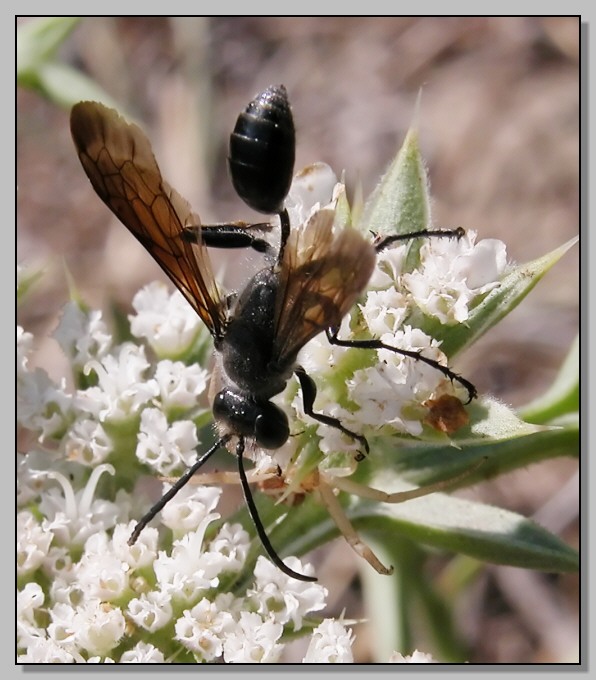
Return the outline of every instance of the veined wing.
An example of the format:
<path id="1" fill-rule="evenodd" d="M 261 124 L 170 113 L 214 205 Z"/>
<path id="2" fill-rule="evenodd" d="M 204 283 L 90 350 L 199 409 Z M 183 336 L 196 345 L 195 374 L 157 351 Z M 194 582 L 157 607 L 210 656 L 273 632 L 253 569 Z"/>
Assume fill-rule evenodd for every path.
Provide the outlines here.
<path id="1" fill-rule="evenodd" d="M 73 107 L 70 120 L 71 132 L 82 165 L 95 191 L 109 208 L 149 252 L 199 315 L 214 337 L 221 337 L 225 320 L 225 310 L 218 292 L 207 251 L 200 239 L 193 245 L 181 237 L 184 227 L 201 225 L 199 219 L 192 211 L 189 204 L 163 180 L 148 139 L 139 127 L 124 120 L 116 111 L 96 102 L 80 102 Z"/>
<path id="2" fill-rule="evenodd" d="M 339 326 L 342 320 L 366 286 L 374 268 L 376 256 L 373 246 L 356 230 L 348 228 L 333 232 L 334 211 L 323 209 L 313 215 L 306 225 L 292 230 L 288 239 L 281 264 L 279 294 L 276 311 L 274 352 L 275 356 L 281 363 L 293 359 L 301 348 L 318 333 L 328 328 Z"/>

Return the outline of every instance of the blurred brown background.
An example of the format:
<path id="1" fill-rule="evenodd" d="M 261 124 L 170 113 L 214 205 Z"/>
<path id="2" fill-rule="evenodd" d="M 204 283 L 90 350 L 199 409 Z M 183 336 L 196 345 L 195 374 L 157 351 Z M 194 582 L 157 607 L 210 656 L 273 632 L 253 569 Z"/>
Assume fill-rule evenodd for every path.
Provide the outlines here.
<path id="1" fill-rule="evenodd" d="M 226 171 L 227 139 L 238 114 L 254 94 L 270 84 L 284 83 L 288 90 L 297 127 L 297 168 L 317 160 L 328 162 L 339 173 L 345 168 L 351 186 L 360 178 L 367 194 L 396 152 L 413 117 L 416 98 L 421 88 L 420 138 L 431 181 L 434 225 L 474 228 L 480 237 L 505 240 L 510 258 L 521 263 L 541 256 L 579 233 L 579 19 L 571 17 L 371 18 L 270 17 L 204 18 L 84 18 L 61 51 L 61 58 L 91 75 L 119 104 L 119 108 L 143 122 L 165 177 L 192 203 L 204 222 L 252 217 L 233 192 Z M 44 266 L 48 274 L 19 314 L 19 321 L 28 331 L 48 335 L 68 295 L 63 261 L 89 304 L 106 307 L 114 299 L 126 307 L 139 286 L 162 275 L 157 267 L 95 196 L 79 165 L 68 130 L 68 112 L 22 89 L 17 96 L 18 262 Z M 579 326 L 579 248 L 577 244 L 509 317 L 455 364 L 479 387 L 519 406 L 541 393 L 555 375 Z M 554 576 L 492 568 L 487 571 L 460 616 L 474 656 L 469 661 L 500 662 L 573 661 L 577 652 L 577 576 Z M 576 462 L 564 459 L 525 470 L 473 491 L 470 495 L 529 515 L 546 507 L 542 521 L 572 545 L 578 543 Z M 342 589 L 336 586 L 337 611 L 347 608 L 347 616 L 366 616 L 352 591 Z M 56 378 L 63 369 L 52 342 L 41 343 L 39 360 Z M 371 660 L 365 627 L 356 628 L 358 661 Z M 356 574 L 356 566 L 339 580 L 348 586 Z M 338 541 L 337 554 L 346 557 Z"/>

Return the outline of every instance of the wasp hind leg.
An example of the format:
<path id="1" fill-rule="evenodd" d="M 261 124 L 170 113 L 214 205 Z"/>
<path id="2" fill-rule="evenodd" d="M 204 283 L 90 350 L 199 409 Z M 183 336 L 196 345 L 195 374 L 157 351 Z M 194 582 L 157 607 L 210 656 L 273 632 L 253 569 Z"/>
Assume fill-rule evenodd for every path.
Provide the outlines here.
<path id="1" fill-rule="evenodd" d="M 467 390 L 468 394 L 468 399 L 466 403 L 470 403 L 473 399 L 477 397 L 477 389 L 472 383 L 441 363 L 424 355 L 421 350 L 409 350 L 388 345 L 377 339 L 353 340 L 344 340 L 337 337 L 338 329 L 328 329 L 326 333 L 329 343 L 333 345 L 349 348 L 370 349 L 378 350 L 383 349 L 391 351 L 401 355 L 424 363 L 434 368 L 442 373 L 452 382 L 457 382 Z"/>
<path id="2" fill-rule="evenodd" d="M 416 238 L 456 238 L 458 240 L 464 236 L 465 232 L 463 228 L 459 227 L 454 229 L 436 229 L 432 230 L 426 229 L 403 234 L 377 235 L 373 244 L 377 253 L 378 253 L 396 242 L 412 240 Z"/>

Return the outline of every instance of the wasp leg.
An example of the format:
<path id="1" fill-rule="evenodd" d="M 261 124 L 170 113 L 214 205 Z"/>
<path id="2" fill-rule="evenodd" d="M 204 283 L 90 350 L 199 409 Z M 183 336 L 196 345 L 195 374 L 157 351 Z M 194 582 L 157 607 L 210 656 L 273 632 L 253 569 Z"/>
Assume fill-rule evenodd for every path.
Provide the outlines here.
<path id="1" fill-rule="evenodd" d="M 338 418 L 320 413 L 314 411 L 314 403 L 317 391 L 315 383 L 302 367 L 298 366 L 294 371 L 300 383 L 305 414 L 322 423 L 338 429 L 360 443 L 364 449 L 367 456 L 369 452 L 369 446 L 365 437 L 345 427 Z M 363 460 L 365 456 L 361 451 L 356 458 L 357 462 Z"/>
<path id="2" fill-rule="evenodd" d="M 139 521 L 136 525 L 128 541 L 128 545 L 133 545 L 136 541 L 142 531 L 147 525 L 163 508 L 190 480 L 200 467 L 202 467 L 207 461 L 218 449 L 226 444 L 231 437 L 227 435 L 220 439 L 191 466 L 175 483 L 151 508 Z"/>
<path id="3" fill-rule="evenodd" d="M 258 252 L 273 255 L 276 249 L 267 241 L 253 234 L 250 230 L 263 231 L 272 226 L 267 223 L 249 224 L 242 222 L 229 223 L 185 227 L 182 233 L 182 237 L 186 242 L 198 243 L 199 237 L 205 246 L 210 247 L 227 249 L 242 248 L 251 248 Z"/>
<path id="4" fill-rule="evenodd" d="M 377 253 L 380 252 L 395 242 L 411 240 L 417 238 L 443 237 L 460 239 L 466 232 L 463 228 L 459 227 L 455 229 L 444 229 L 430 230 L 426 229 L 414 232 L 404 234 L 378 235 L 375 237 L 374 246 Z"/>
<path id="5" fill-rule="evenodd" d="M 344 340 L 337 337 L 337 329 L 327 329 L 326 334 L 329 342 L 335 345 L 349 348 L 372 349 L 377 350 L 382 349 L 389 350 L 402 355 L 422 362 L 440 371 L 451 381 L 455 381 L 461 384 L 468 392 L 468 399 L 466 403 L 470 403 L 477 395 L 476 387 L 469 381 L 453 371 L 448 367 L 441 364 L 437 361 L 423 355 L 421 350 L 408 350 L 388 345 L 377 339 L 357 340 Z"/>
<path id="6" fill-rule="evenodd" d="M 186 226 L 181 233 L 183 240 L 192 243 L 198 243 L 200 239 L 205 246 L 224 249 L 249 248 L 269 256 L 276 256 L 278 264 L 282 261 L 283 253 L 290 231 L 290 222 L 287 210 L 283 209 L 279 214 L 281 234 L 279 247 L 277 250 L 266 240 L 257 236 L 253 232 L 263 232 L 268 231 L 274 226 L 269 223 L 255 223 L 237 222 L 195 226 Z"/>
<path id="7" fill-rule="evenodd" d="M 261 520 L 251 492 L 244 466 L 243 455 L 245 447 L 244 437 L 240 437 L 236 447 L 236 454 L 238 461 L 238 470 L 245 499 L 248 510 L 260 540 L 271 561 L 283 572 L 287 575 L 298 580 L 306 582 L 317 582 L 316 577 L 307 576 L 294 571 L 283 562 L 271 544 Z"/>

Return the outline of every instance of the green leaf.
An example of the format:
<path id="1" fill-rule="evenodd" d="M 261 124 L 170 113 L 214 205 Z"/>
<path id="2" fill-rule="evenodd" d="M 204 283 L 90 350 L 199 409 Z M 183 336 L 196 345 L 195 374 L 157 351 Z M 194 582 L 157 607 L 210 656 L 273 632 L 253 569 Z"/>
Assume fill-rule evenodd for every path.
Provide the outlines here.
<path id="1" fill-rule="evenodd" d="M 531 520 L 507 510 L 438 493 L 397 505 L 376 503 L 354 499 L 347 508 L 347 514 L 357 528 L 365 534 L 370 533 L 379 541 L 390 540 L 393 531 L 429 546 L 463 554 L 488 562 L 550 572 L 563 572 L 576 571 L 579 566 L 579 554 L 558 538 Z M 391 490 L 400 490 L 396 483 Z"/>
<path id="2" fill-rule="evenodd" d="M 59 62 L 47 62 L 37 72 L 37 88 L 43 95 L 63 108 L 70 109 L 75 103 L 85 100 L 98 101 L 111 108 L 122 109 L 95 81 L 67 65 Z"/>
<path id="3" fill-rule="evenodd" d="M 44 273 L 42 270 L 28 270 L 24 267 L 21 267 L 17 277 L 17 306 L 23 303 L 23 302 L 28 296 L 42 277 Z"/>
<path id="4" fill-rule="evenodd" d="M 405 234 L 425 229 L 430 221 L 430 205 L 428 191 L 428 182 L 425 167 L 419 150 L 417 129 L 413 127 L 409 130 L 400 150 L 384 176 L 365 204 L 358 228 L 364 232 Z"/>
<path id="5" fill-rule="evenodd" d="M 74 17 L 47 17 L 41 19 L 28 21 L 20 25 L 17 31 L 16 47 L 17 51 L 17 82 L 21 85 L 31 86 L 36 82 L 38 72 L 41 66 L 54 58 L 56 52 L 81 19 Z"/>
<path id="6" fill-rule="evenodd" d="M 517 266 L 510 270 L 502 279 L 499 286 L 492 291 L 472 310 L 466 323 L 452 326 L 448 331 L 437 335 L 443 339 L 441 348 L 449 358 L 475 341 L 513 310 L 526 296 L 553 265 L 578 241 L 577 236 L 546 255 L 526 264 Z"/>
<path id="7" fill-rule="evenodd" d="M 578 554 L 558 538 L 532 521 L 507 510 L 438 493 L 398 504 L 382 503 L 341 495 L 346 514 L 358 530 L 380 543 L 395 541 L 397 537 L 405 537 L 428 546 L 466 555 L 488 562 L 551 572 L 576 571 L 579 561 Z M 280 556 L 301 555 L 340 535 L 337 527 L 325 509 L 311 496 L 295 507 L 277 505 L 269 498 L 260 493 L 256 498 L 260 516 L 274 547 Z M 393 492 L 413 488 L 388 472 L 372 481 L 374 487 Z M 242 589 L 249 582 L 256 557 L 263 550 L 255 539 L 243 575 L 238 579 L 237 588 Z M 240 521 L 251 536 L 255 533 L 246 510 L 241 510 L 231 521 Z"/>
<path id="8" fill-rule="evenodd" d="M 458 447 L 451 445 L 441 447 L 422 443 L 408 446 L 396 446 L 373 449 L 369 460 L 365 462 L 376 472 L 372 473 L 362 463 L 357 474 L 366 476 L 367 481 L 384 470 L 392 472 L 417 485 L 428 484 L 452 478 L 467 472 L 465 477 L 454 484 L 453 488 L 467 486 L 531 464 L 562 456 L 579 457 L 579 424 L 575 419 L 563 427 L 559 426 L 541 430 L 528 435 L 495 441 L 489 440 L 478 440 L 474 443 L 469 442 Z"/>
<path id="9" fill-rule="evenodd" d="M 45 97 L 62 107 L 68 109 L 77 102 L 83 100 L 99 101 L 110 107 L 118 108 L 115 101 L 94 81 L 79 71 L 58 60 L 56 55 L 60 47 L 80 21 L 78 17 L 51 17 L 23 23 L 17 32 L 17 83 L 21 86 L 36 90 Z"/>
<path id="10" fill-rule="evenodd" d="M 559 419 L 565 415 L 574 414 L 579 411 L 579 336 L 576 336 L 569 352 L 552 386 L 541 396 L 520 410 L 520 414 L 524 419 L 534 423 L 545 423 Z"/>
<path id="11" fill-rule="evenodd" d="M 368 611 L 377 613 L 382 611 L 382 616 L 371 616 L 369 624 L 373 632 L 374 662 L 386 662 L 393 650 L 405 654 L 410 653 L 415 646 L 415 640 L 420 638 L 420 631 L 425 640 L 432 638 L 437 652 L 425 646 L 425 651 L 432 652 L 434 657 L 449 662 L 464 661 L 468 656 L 467 650 L 459 636 L 454 623 L 451 605 L 439 591 L 425 568 L 427 552 L 416 543 L 393 533 L 390 540 L 379 543 L 374 539 L 369 541 L 371 547 L 383 563 L 395 565 L 394 576 L 388 578 L 377 573 L 363 562 L 360 573 Z"/>

